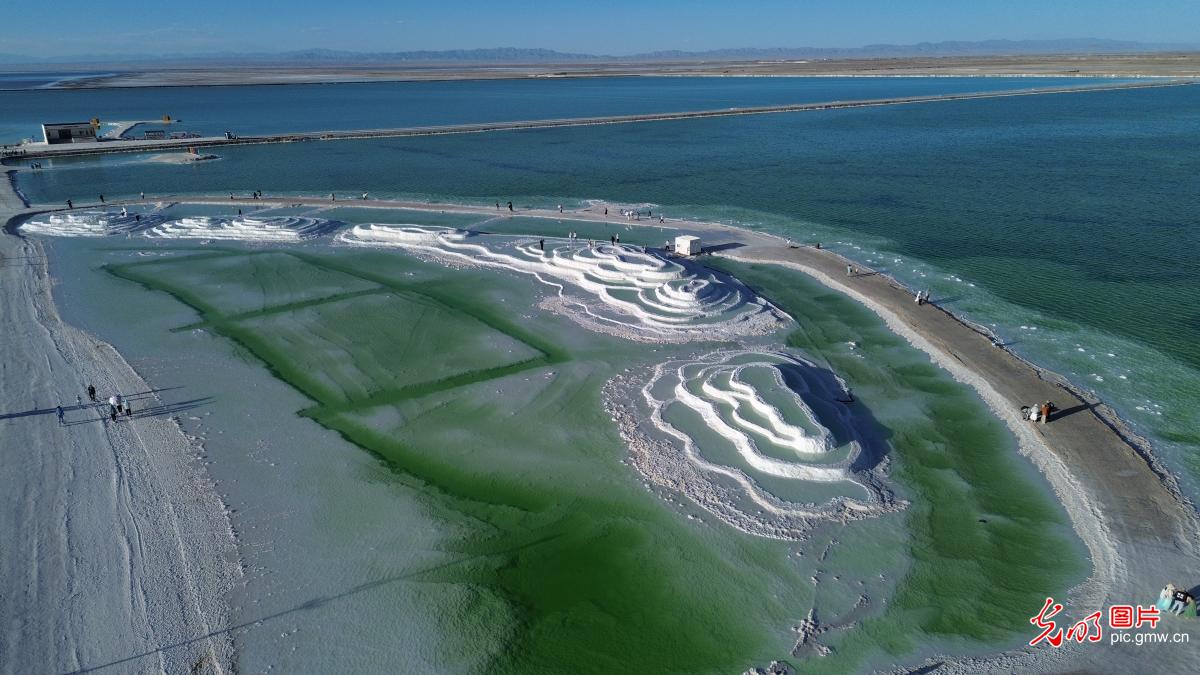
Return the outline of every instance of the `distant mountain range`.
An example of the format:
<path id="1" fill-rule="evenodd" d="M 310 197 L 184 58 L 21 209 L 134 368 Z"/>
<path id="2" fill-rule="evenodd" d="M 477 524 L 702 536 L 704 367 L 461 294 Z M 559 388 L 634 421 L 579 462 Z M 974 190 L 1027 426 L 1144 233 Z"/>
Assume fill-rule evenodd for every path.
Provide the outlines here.
<path id="1" fill-rule="evenodd" d="M 499 48 L 386 52 L 363 52 L 321 49 L 311 49 L 273 53 L 152 54 L 102 54 L 44 57 L 15 54 L 0 54 L 0 65 L 84 64 L 96 66 L 114 64 L 193 65 L 231 63 L 250 65 L 393 65 L 411 63 L 480 63 L 529 64 L 597 62 L 734 61 L 990 56 L 1054 54 L 1124 54 L 1199 50 L 1200 44 L 1167 44 L 1088 38 L 1049 40 L 1002 40 L 926 42 L 908 45 L 880 44 L 849 48 L 818 48 L 814 47 L 725 49 L 705 51 L 660 51 L 620 56 L 561 52 L 547 49 Z"/>

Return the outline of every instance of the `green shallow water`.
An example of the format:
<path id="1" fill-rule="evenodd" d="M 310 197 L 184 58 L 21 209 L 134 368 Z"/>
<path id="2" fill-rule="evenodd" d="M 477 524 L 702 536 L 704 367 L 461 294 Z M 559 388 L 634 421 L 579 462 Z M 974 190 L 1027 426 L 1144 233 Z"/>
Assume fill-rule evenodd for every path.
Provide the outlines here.
<path id="1" fill-rule="evenodd" d="M 587 332 L 567 319 L 533 309 L 545 289 L 529 277 L 475 270 L 448 270 L 391 252 L 333 249 L 319 245 L 280 250 L 233 246 L 199 253 L 181 245 L 134 242 L 135 248 L 179 254 L 148 259 L 106 243 L 69 242 L 102 261 L 134 305 L 137 293 L 166 292 L 198 313 L 201 329 L 231 341 L 313 402 L 299 412 L 381 459 L 399 488 L 420 496 L 434 514 L 431 522 L 404 521 L 398 528 L 443 528 L 451 537 L 440 547 L 447 564 L 415 571 L 418 583 L 461 589 L 462 605 L 441 624 L 457 650 L 486 650 L 487 672 L 734 671 L 782 657 L 806 669 L 839 672 L 912 661 L 930 650 L 975 653 L 1023 642 L 1031 607 L 1046 593 L 1061 593 L 1087 572 L 1077 546 L 1039 476 L 1016 456 L 1013 441 L 973 394 L 933 366 L 865 310 L 795 274 L 741 266 L 729 268 L 801 319 L 797 333 L 777 336 L 846 378 L 890 449 L 894 481 L 912 504 L 903 514 L 820 530 L 803 546 L 761 539 L 732 530 L 690 505 L 646 490 L 633 470 L 620 462 L 626 452 L 600 401 L 600 386 L 620 370 L 705 347 L 649 347 Z M 820 638 L 835 650 L 828 658 L 791 658 L 792 627 L 813 608 L 829 624 L 851 616 L 864 622 L 856 630 L 836 630 Z M 438 309 L 429 317 L 454 329 L 439 336 L 436 352 L 405 349 L 405 331 L 421 336 L 421 322 L 403 320 L 414 303 Z M 455 350 L 507 343 L 520 344 L 524 360 L 468 363 L 466 369 L 444 370 Z M 322 293 L 283 293 L 260 279 L 264 263 L 321 281 Z M 341 375 L 373 386 L 330 388 L 322 373 L 344 360 L 363 366 Z M 982 609 L 972 601 L 980 588 L 988 589 L 990 604 Z M 866 609 L 852 610 L 863 594 L 872 598 Z M 404 622 L 383 612 L 379 622 Z M 383 373 L 406 372 L 402 382 Z"/>
<path id="2" fill-rule="evenodd" d="M 1003 639 L 1026 627 L 1031 607 L 1036 608 L 1052 588 L 1080 580 L 1086 569 L 1060 507 L 1044 492 L 1044 481 L 1017 455 L 1011 435 L 978 399 L 888 329 L 865 308 L 787 269 L 720 262 L 717 266 L 739 277 L 801 320 L 799 329 L 787 337 L 787 344 L 819 357 L 851 384 L 857 398 L 873 413 L 891 447 L 895 463 L 892 474 L 912 502 L 904 517 L 911 565 L 884 615 L 864 621 L 860 629 L 847 633 L 835 657 L 816 664 L 823 671 L 853 662 L 860 651 L 880 648 L 898 655 L 936 638 Z"/>

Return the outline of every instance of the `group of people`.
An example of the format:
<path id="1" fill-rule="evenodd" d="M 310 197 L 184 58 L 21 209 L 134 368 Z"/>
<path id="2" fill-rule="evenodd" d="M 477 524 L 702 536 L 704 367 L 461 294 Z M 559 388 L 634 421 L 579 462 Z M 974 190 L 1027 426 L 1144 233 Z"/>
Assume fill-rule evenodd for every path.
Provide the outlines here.
<path id="1" fill-rule="evenodd" d="M 43 168 L 41 163 L 40 162 L 30 163 L 30 169 L 35 170 L 39 170 Z"/>
<path id="2" fill-rule="evenodd" d="M 110 410 L 108 416 L 111 421 L 116 422 L 119 416 L 132 418 L 132 409 L 120 393 L 115 393 L 106 400 Z M 89 384 L 86 389 L 89 401 L 97 406 L 104 405 L 98 400 L 96 388 Z M 57 418 L 60 425 L 65 425 L 65 410 L 60 404 L 56 409 Z M 83 407 L 81 396 L 76 396 L 77 409 Z"/>
<path id="3" fill-rule="evenodd" d="M 1196 616 L 1196 598 L 1187 590 L 1176 586 L 1172 583 L 1168 583 L 1162 590 L 1156 605 L 1160 610 L 1169 611 L 1177 615 L 1182 615 L 1186 612 L 1191 616 Z"/>
<path id="4" fill-rule="evenodd" d="M 1023 417 L 1032 422 L 1039 422 L 1044 423 L 1048 422 L 1052 413 L 1059 409 L 1050 401 L 1045 401 L 1044 403 L 1027 406 L 1023 406 L 1021 410 Z"/>
<path id="5" fill-rule="evenodd" d="M 929 303 L 930 294 L 928 290 L 921 290 L 916 293 L 915 300 L 918 305 L 923 305 Z"/>

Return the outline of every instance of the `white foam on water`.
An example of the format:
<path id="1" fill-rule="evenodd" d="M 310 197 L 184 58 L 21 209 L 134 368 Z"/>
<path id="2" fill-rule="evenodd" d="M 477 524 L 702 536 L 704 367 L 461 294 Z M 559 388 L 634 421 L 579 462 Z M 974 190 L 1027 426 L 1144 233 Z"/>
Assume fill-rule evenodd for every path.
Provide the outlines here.
<path id="1" fill-rule="evenodd" d="M 772 538 L 799 539 L 818 522 L 861 519 L 904 508 L 883 485 L 882 467 L 855 469 L 864 447 L 841 380 L 810 362 L 787 352 L 722 350 L 691 360 L 675 360 L 658 365 L 638 389 L 632 378 L 618 377 L 606 388 L 606 401 L 631 451 L 631 463 L 651 483 L 680 492 L 723 521 L 743 531 Z M 774 494 L 751 474 L 757 474 L 795 485 L 788 493 L 803 494 L 807 485 L 843 483 L 847 493 L 862 497 L 842 496 L 804 502 Z M 681 406 L 704 425 L 705 433 L 679 426 L 674 406 Z M 649 416 L 625 406 L 624 401 L 637 395 L 649 408 Z M 715 457 L 731 457 L 711 446 L 726 443 L 736 451 L 736 459 L 724 462 Z"/>
<path id="2" fill-rule="evenodd" d="M 560 308 L 589 328 L 635 340 L 677 342 L 699 339 L 718 340 L 772 332 L 782 327 L 789 317 L 736 279 L 688 261 L 672 258 L 636 246 L 542 237 L 546 249 L 542 250 L 538 238 L 478 234 L 469 231 L 429 226 L 365 224 L 338 234 L 338 241 L 351 245 L 400 247 L 441 261 L 491 266 L 529 274 L 559 289 Z"/>
<path id="3" fill-rule="evenodd" d="M 342 225 L 337 221 L 312 218 L 283 216 L 260 218 L 245 216 L 231 218 L 211 217 L 188 217 L 167 221 L 145 232 L 145 236 L 168 239 L 189 239 L 234 240 L 254 242 L 297 242 L 313 239 L 330 233 Z"/>
<path id="4" fill-rule="evenodd" d="M 131 213 L 124 211 L 108 211 L 94 210 L 73 212 L 53 213 L 26 221 L 19 228 L 23 233 L 46 236 L 77 237 L 100 237 L 127 234 L 163 223 L 163 217 L 157 214 Z"/>

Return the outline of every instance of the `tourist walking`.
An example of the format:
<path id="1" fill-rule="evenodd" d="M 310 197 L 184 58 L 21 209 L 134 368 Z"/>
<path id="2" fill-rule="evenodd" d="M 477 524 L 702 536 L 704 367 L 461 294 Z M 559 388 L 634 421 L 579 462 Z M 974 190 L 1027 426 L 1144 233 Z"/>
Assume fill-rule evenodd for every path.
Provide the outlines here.
<path id="1" fill-rule="evenodd" d="M 1040 406 L 1040 420 L 1043 425 L 1048 421 L 1051 411 L 1052 405 L 1050 401 L 1047 401 Z"/>
<path id="2" fill-rule="evenodd" d="M 59 425 L 65 425 L 64 417 L 65 413 L 63 407 L 60 405 L 56 407 L 56 412 L 57 418 Z"/>
<path id="3" fill-rule="evenodd" d="M 1194 598 L 1188 591 L 1181 588 L 1176 588 L 1172 594 L 1171 611 L 1177 615 L 1182 615 L 1189 604 L 1194 603 Z"/>
<path id="4" fill-rule="evenodd" d="M 96 402 L 96 390 L 94 386 L 89 384 L 87 387 L 87 393 L 89 398 L 92 402 Z"/>
<path id="5" fill-rule="evenodd" d="M 69 199 L 65 201 L 69 209 L 73 209 L 73 203 L 71 199 Z"/>
<path id="6" fill-rule="evenodd" d="M 854 273 L 854 269 L 853 266 L 848 264 L 846 268 L 847 274 L 848 277 L 852 277 Z"/>
<path id="7" fill-rule="evenodd" d="M 539 239 L 539 250 L 544 252 L 544 239 Z"/>
<path id="8" fill-rule="evenodd" d="M 105 203 L 105 198 L 103 194 L 100 194 L 99 196 L 99 200 L 102 204 Z"/>
<path id="9" fill-rule="evenodd" d="M 115 423 L 117 420 L 117 410 L 115 406 L 110 406 L 110 417 L 111 421 Z"/>
<path id="10" fill-rule="evenodd" d="M 513 203 L 510 201 L 507 202 L 507 207 L 510 212 L 514 211 L 513 210 Z"/>

